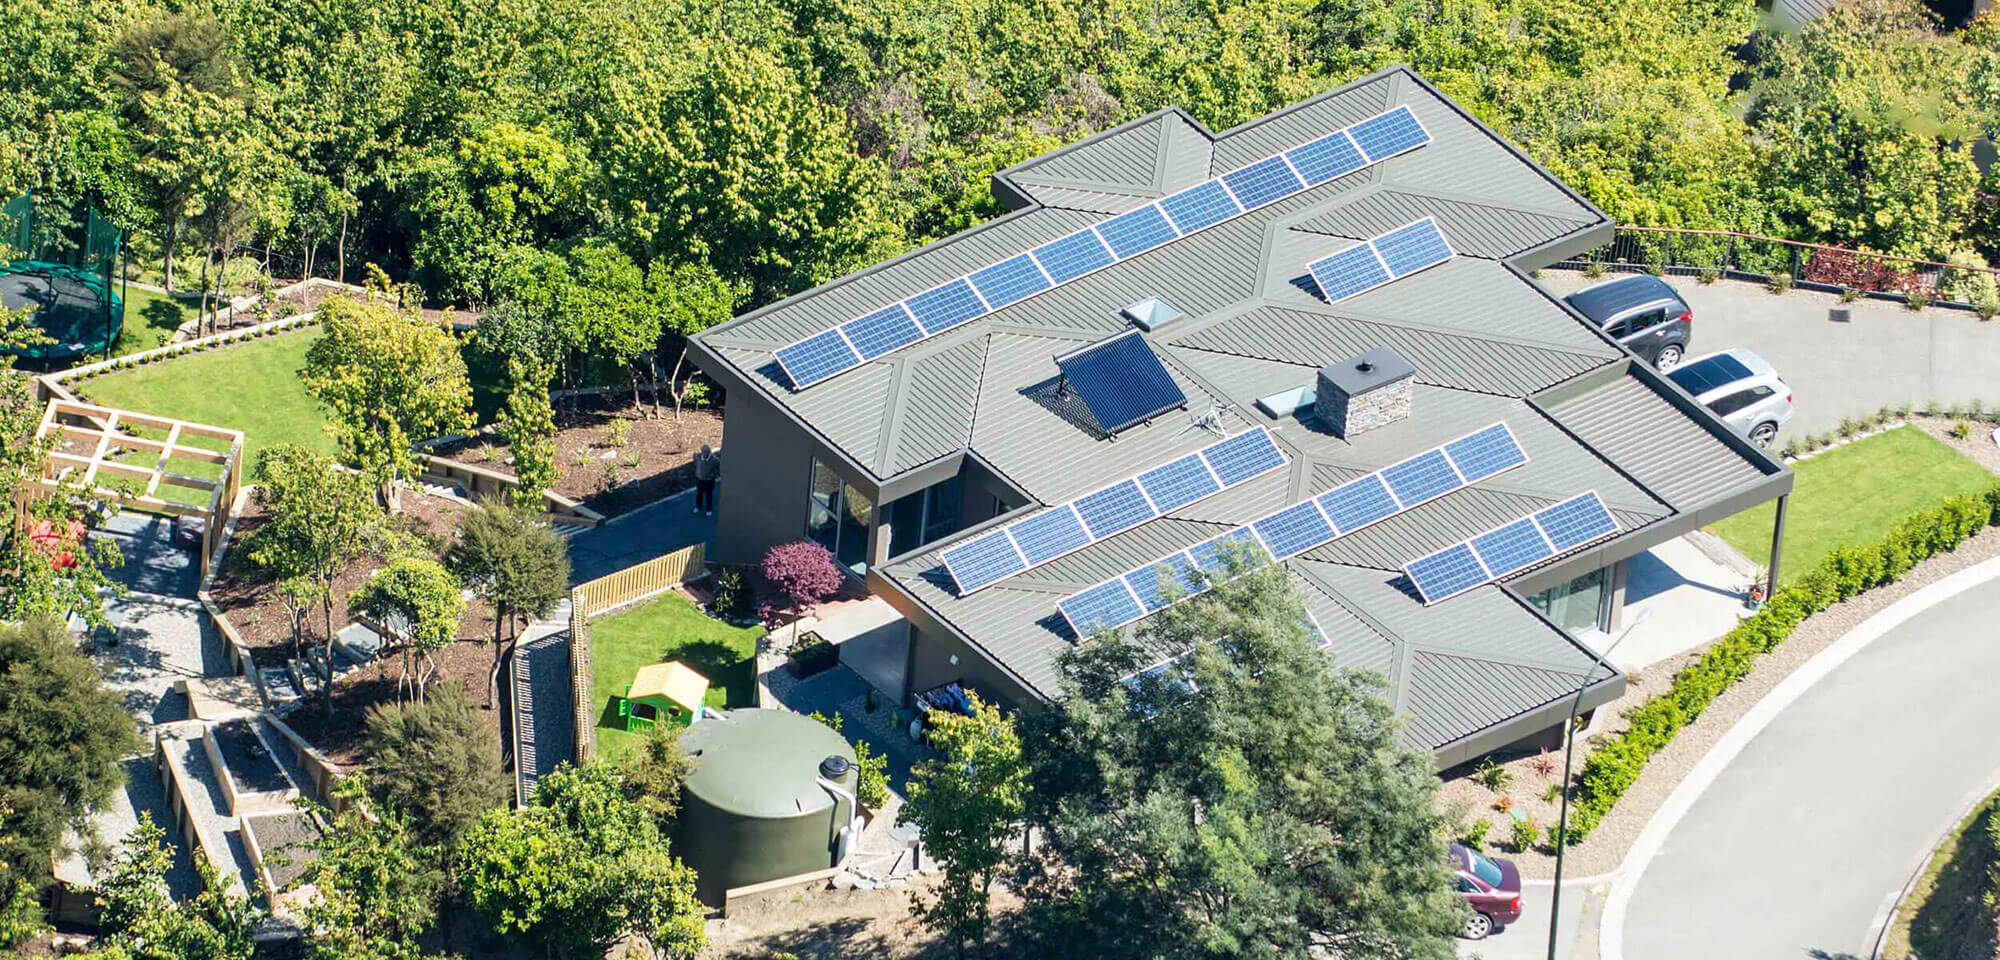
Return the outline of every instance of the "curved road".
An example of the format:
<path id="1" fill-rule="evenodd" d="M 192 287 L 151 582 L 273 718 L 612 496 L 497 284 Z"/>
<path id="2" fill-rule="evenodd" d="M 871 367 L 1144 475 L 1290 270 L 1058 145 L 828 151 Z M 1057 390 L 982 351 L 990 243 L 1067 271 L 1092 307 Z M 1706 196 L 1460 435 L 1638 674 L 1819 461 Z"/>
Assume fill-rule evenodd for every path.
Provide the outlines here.
<path id="1" fill-rule="evenodd" d="M 1695 800 L 1637 879 L 1625 912 L 1622 952 L 1625 960 L 1869 958 L 1881 916 L 1935 840 L 2000 773 L 2000 626 L 2000 576 L 1965 589 L 1910 617 L 1840 664 L 1776 714 Z"/>

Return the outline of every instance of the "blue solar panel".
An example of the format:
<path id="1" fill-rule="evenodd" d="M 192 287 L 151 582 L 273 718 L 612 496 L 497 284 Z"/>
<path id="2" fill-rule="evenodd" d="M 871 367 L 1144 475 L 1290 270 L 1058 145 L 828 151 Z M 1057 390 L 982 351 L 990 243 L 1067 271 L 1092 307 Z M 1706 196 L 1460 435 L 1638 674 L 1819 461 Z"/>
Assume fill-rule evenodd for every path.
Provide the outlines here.
<path id="1" fill-rule="evenodd" d="M 859 365 L 861 361 L 838 330 L 827 330 L 819 334 L 776 350 L 777 359 L 795 388 L 807 386 Z"/>
<path id="2" fill-rule="evenodd" d="M 1057 607 L 1079 637 L 1088 637 L 1139 618 L 1144 614 L 1122 580 L 1113 580 L 1057 602 Z"/>
<path id="3" fill-rule="evenodd" d="M 1229 572 L 1227 559 L 1231 550 L 1248 551 L 1241 558 L 1252 568 L 1261 566 L 1269 560 L 1268 554 L 1250 531 L 1244 528 L 1238 528 L 1191 547 L 1188 552 L 1204 573 L 1216 577 L 1228 576 Z"/>
<path id="4" fill-rule="evenodd" d="M 934 335 L 978 317 L 987 312 L 968 282 L 961 277 L 933 290 L 907 298 L 905 305 L 922 326 L 927 335 Z"/>
<path id="5" fill-rule="evenodd" d="M 1321 495 L 1317 500 L 1342 534 L 1350 533 L 1370 524 L 1395 514 L 1399 509 L 1379 475 L 1372 473 L 1351 481 Z"/>
<path id="6" fill-rule="evenodd" d="M 1363 243 L 1310 264 L 1308 268 L 1323 296 L 1330 304 L 1358 295 L 1393 279 L 1377 258 L 1370 245 Z"/>
<path id="7" fill-rule="evenodd" d="M 1337 132 L 1287 151 L 1285 155 L 1308 184 L 1316 185 L 1357 170 L 1366 165 L 1366 161 L 1344 132 Z"/>
<path id="8" fill-rule="evenodd" d="M 1406 572 L 1426 603 L 1434 603 L 1483 584 L 1490 579 L 1471 549 L 1462 543 L 1405 564 Z"/>
<path id="9" fill-rule="evenodd" d="M 1470 542 L 1492 576 L 1498 578 L 1552 556 L 1554 551 L 1531 519 L 1523 518 L 1498 529 L 1473 538 Z"/>
<path id="10" fill-rule="evenodd" d="M 1445 445 L 1445 450 L 1468 484 L 1497 474 L 1526 462 L 1527 456 L 1504 424 L 1495 425 Z"/>
<path id="11" fill-rule="evenodd" d="M 1150 519 L 1154 516 L 1136 482 L 1127 480 L 1076 500 L 1074 505 L 1095 540 L 1105 538 Z"/>
<path id="12" fill-rule="evenodd" d="M 854 348 L 858 350 L 863 358 L 871 360 L 923 338 L 923 332 L 898 303 L 843 324 L 841 328 Z"/>
<path id="13" fill-rule="evenodd" d="M 1584 494 L 1538 512 L 1533 516 L 1558 551 L 1570 549 L 1616 532 L 1618 528 L 1616 523 L 1594 491 Z"/>
<path id="14" fill-rule="evenodd" d="M 1056 283 L 1063 283 L 1114 263 L 1116 259 L 1092 230 L 1087 229 L 1036 248 L 1032 253 L 1034 257 Z"/>
<path id="15" fill-rule="evenodd" d="M 1030 566 L 1037 565 L 1088 545 L 1092 540 L 1071 507 L 1064 505 L 1043 512 L 1010 525 L 1008 530 Z"/>
<path id="16" fill-rule="evenodd" d="M 1157 207 L 1149 204 L 1099 224 L 1096 229 L 1109 247 L 1121 259 L 1133 256 L 1178 238 L 1173 228 Z"/>
<path id="17" fill-rule="evenodd" d="M 1055 359 L 1063 375 L 1065 388 L 1076 393 L 1103 431 L 1112 435 L 1168 410 L 1187 405 L 1187 397 L 1138 330 L 1131 330 Z"/>
<path id="18" fill-rule="evenodd" d="M 1213 179 L 1159 200 L 1159 204 L 1172 219 L 1175 225 L 1184 235 L 1213 225 L 1238 214 L 1241 210 L 1220 183 Z"/>
<path id="19" fill-rule="evenodd" d="M 1291 170 L 1282 157 L 1273 157 L 1238 169 L 1220 178 L 1246 209 L 1253 209 L 1303 190 L 1305 186 Z"/>
<path id="20" fill-rule="evenodd" d="M 1389 232 L 1374 240 L 1373 245 L 1394 276 L 1399 279 L 1421 270 L 1448 261 L 1452 255 L 1451 248 L 1433 219 L 1427 218 Z"/>
<path id="21" fill-rule="evenodd" d="M 1190 560 L 1184 554 L 1173 554 L 1152 565 L 1140 568 L 1128 574 L 1123 578 L 1148 614 L 1168 605 L 1169 590 L 1176 600 L 1199 592 L 1206 586 Z"/>
<path id="22" fill-rule="evenodd" d="M 1197 453 L 1190 455 L 1140 474 L 1139 481 L 1158 510 L 1164 514 L 1219 491 L 1221 487 L 1205 466 Z"/>
<path id="23" fill-rule="evenodd" d="M 1005 530 L 997 530 L 943 551 L 942 558 L 961 595 L 968 593 L 1020 572 L 1026 567 Z"/>
<path id="24" fill-rule="evenodd" d="M 1275 556 L 1281 559 L 1296 555 L 1334 537 L 1335 533 L 1312 501 L 1304 501 L 1256 521 L 1252 526 Z"/>
<path id="25" fill-rule="evenodd" d="M 1378 162 L 1396 154 L 1429 143 L 1429 137 L 1408 107 L 1400 107 L 1388 113 L 1371 118 L 1353 126 L 1348 131 L 1371 163 Z"/>
<path id="26" fill-rule="evenodd" d="M 1380 471 L 1406 510 L 1420 503 L 1453 491 L 1463 485 L 1441 451 L 1431 450 Z"/>
<path id="27" fill-rule="evenodd" d="M 983 297 L 990 308 L 995 310 L 1050 288 L 1051 284 L 1028 255 L 1024 254 L 974 272 L 970 277 L 972 283 Z"/>
<path id="28" fill-rule="evenodd" d="M 1232 486 L 1282 465 L 1286 460 L 1264 430 L 1246 432 L 1209 447 L 1203 451 L 1203 456 L 1224 486 Z"/>

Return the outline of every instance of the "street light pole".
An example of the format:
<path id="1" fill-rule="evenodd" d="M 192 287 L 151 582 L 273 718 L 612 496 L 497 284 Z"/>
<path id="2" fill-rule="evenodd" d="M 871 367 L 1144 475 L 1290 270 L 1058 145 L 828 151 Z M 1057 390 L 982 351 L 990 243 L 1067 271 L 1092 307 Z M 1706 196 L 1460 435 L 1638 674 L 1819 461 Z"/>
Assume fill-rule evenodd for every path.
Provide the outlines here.
<path id="1" fill-rule="evenodd" d="M 1564 858 L 1567 846 L 1567 814 L 1572 786 L 1570 782 L 1575 736 L 1574 726 L 1582 697 L 1593 681 L 1599 663 L 1593 663 L 1581 682 L 1572 703 L 1567 724 L 1564 728 L 1566 740 L 1561 810 L 1556 828 L 1556 861 L 1550 915 L 1546 960 L 1556 960 L 1559 914 Z M 1609 656 L 1653 611 L 1650 607 L 1641 610 L 1633 617 L 1615 641 L 1605 649 L 1598 662 L 1608 662 Z"/>

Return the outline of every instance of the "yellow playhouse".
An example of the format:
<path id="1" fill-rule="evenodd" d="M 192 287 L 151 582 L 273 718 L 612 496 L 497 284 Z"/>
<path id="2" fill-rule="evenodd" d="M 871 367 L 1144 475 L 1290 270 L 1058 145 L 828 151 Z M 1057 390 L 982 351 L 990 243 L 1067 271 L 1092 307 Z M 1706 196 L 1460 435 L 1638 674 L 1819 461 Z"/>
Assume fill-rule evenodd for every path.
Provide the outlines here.
<path id="1" fill-rule="evenodd" d="M 644 666 L 636 672 L 624 696 L 616 706 L 617 715 L 626 731 L 633 732 L 651 729 L 662 722 L 684 727 L 701 720 L 704 698 L 709 686 L 709 680 L 679 661 L 671 661 Z"/>

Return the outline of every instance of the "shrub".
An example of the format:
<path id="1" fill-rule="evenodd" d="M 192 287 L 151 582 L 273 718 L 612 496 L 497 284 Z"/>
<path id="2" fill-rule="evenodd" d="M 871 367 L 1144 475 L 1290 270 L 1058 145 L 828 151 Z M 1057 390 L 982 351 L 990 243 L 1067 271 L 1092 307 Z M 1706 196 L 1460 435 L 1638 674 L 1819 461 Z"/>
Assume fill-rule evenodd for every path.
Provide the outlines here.
<path id="1" fill-rule="evenodd" d="M 1510 838 L 1513 849 L 1517 852 L 1526 852 L 1539 842 L 1541 834 L 1541 828 L 1530 818 L 1516 819 L 1512 825 Z"/>
<path id="2" fill-rule="evenodd" d="M 624 480 L 619 464 L 615 461 L 605 461 L 601 469 L 598 484 L 600 491 L 608 493 L 616 489 L 623 484 Z"/>
<path id="3" fill-rule="evenodd" d="M 1931 301 L 1930 295 L 1919 289 L 1913 289 L 1905 295 L 1904 307 L 1909 310 L 1917 311 L 1927 307 Z"/>
<path id="4" fill-rule="evenodd" d="M 1976 251 L 1964 250 L 1950 254 L 1946 262 L 1963 269 L 1944 269 L 1937 284 L 1937 293 L 1943 299 L 1972 304 L 2000 301 L 2000 287 L 1985 260 Z"/>
<path id="5" fill-rule="evenodd" d="M 1605 267 L 1602 262 L 1593 260 L 1585 268 L 1584 272 L 1586 277 L 1593 279 L 1602 277 L 1605 272 Z"/>
<path id="6" fill-rule="evenodd" d="M 1794 280 L 1791 274 L 1782 272 L 1770 275 L 1768 282 L 1768 289 L 1774 294 L 1783 294 L 1792 288 Z"/>
<path id="7" fill-rule="evenodd" d="M 889 796 L 888 784 L 886 772 L 887 754 L 875 754 L 865 740 L 856 740 L 854 744 L 857 758 L 856 794 L 862 805 L 872 809 L 880 809 L 887 803 Z"/>
<path id="8" fill-rule="evenodd" d="M 1511 811 L 1513 806 L 1513 802 L 1511 796 L 1503 794 L 1497 798 L 1493 805 L 1494 810 L 1503 813 L 1507 813 Z"/>
<path id="9" fill-rule="evenodd" d="M 1863 291 L 1858 288 L 1852 287 L 1846 287 L 1841 290 L 1838 296 L 1840 302 L 1845 303 L 1852 303 L 1859 300 L 1863 295 Z"/>
<path id="10" fill-rule="evenodd" d="M 1968 439 L 1972 432 L 1971 424 L 1965 420 L 1959 420 L 1955 422 L 1950 431 L 1951 435 L 1955 438 L 1962 441 Z"/>
<path id="11" fill-rule="evenodd" d="M 1465 825 L 1457 838 L 1457 842 L 1473 850 L 1483 852 L 1485 848 L 1486 839 L 1492 825 L 1490 820 L 1483 818 L 1472 820 L 1469 825 Z"/>
<path id="12" fill-rule="evenodd" d="M 613 419 L 608 429 L 605 439 L 606 444 L 613 447 L 623 447 L 630 443 L 631 421 L 621 418 Z"/>
<path id="13" fill-rule="evenodd" d="M 1476 767 L 1473 775 L 1476 780 L 1491 790 L 1497 791 L 1505 789 L 1512 781 L 1512 773 L 1489 756 L 1482 759 Z"/>
<path id="14" fill-rule="evenodd" d="M 1983 321 L 1991 321 L 1996 315 L 2000 315 L 2000 296 L 1988 298 L 1983 298 L 1974 302 L 1974 313 Z"/>
<path id="15" fill-rule="evenodd" d="M 1655 262 L 1647 265 L 1647 273 L 1656 277 L 1663 277 L 1666 273 L 1666 267 L 1664 263 Z"/>
<path id="16" fill-rule="evenodd" d="M 832 596 L 844 582 L 844 574 L 836 564 L 832 555 L 824 546 L 812 541 L 800 541 L 773 547 L 764 556 L 761 567 L 763 577 L 773 590 L 772 605 L 778 613 L 792 613 L 820 602 Z"/>
<path id="17" fill-rule="evenodd" d="M 743 587 L 742 576 L 738 571 L 731 569 L 719 570 L 715 577 L 712 605 L 717 612 L 727 619 L 741 619 L 751 613 L 749 592 Z"/>
<path id="18" fill-rule="evenodd" d="M 1718 280 L 1720 275 L 1718 270 L 1714 268 L 1703 268 L 1698 273 L 1697 278 L 1699 283 L 1705 285 L 1712 284 Z"/>
<path id="19" fill-rule="evenodd" d="M 1531 769 L 1538 774 L 1545 777 L 1553 775 L 1556 771 L 1557 765 L 1553 756 L 1547 748 L 1543 748 L 1537 755 L 1528 761 Z"/>
<path id="20" fill-rule="evenodd" d="M 1561 800 L 1564 784 L 1559 781 L 1548 783 L 1544 793 L 1544 801 L 1550 803 L 1557 803 Z"/>

